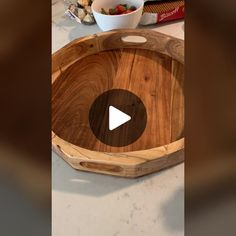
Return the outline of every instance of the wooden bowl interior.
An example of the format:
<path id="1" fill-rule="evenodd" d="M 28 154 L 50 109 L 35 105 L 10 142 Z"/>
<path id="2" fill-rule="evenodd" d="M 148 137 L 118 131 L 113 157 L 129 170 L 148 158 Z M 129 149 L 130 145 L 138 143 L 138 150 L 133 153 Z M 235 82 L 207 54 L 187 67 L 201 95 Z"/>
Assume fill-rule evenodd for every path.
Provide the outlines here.
<path id="1" fill-rule="evenodd" d="M 122 152 L 142 150 L 153 148 L 168 144 L 177 140 L 183 137 L 184 127 L 184 96 L 183 92 L 184 72 L 184 65 L 169 56 L 151 50 L 127 48 L 100 52 L 83 58 L 77 61 L 60 74 L 56 81 L 52 84 L 52 129 L 55 134 L 64 140 L 80 147 L 92 150 L 106 152 Z M 124 147 L 111 147 L 100 142 L 91 131 L 88 119 L 89 111 L 90 107 L 97 96 L 110 89 L 125 89 L 132 92 L 141 98 L 147 110 L 147 126 L 141 137 L 133 143 Z"/>

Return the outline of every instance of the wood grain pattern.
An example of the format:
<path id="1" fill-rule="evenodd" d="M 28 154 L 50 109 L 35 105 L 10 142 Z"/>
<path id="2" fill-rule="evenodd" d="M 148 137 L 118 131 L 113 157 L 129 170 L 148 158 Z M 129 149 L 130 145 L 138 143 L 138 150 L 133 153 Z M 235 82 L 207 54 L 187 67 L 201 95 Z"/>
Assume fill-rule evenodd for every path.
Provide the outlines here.
<path id="1" fill-rule="evenodd" d="M 149 173 L 183 161 L 183 155 L 178 155 L 179 151 L 183 149 L 184 141 L 183 137 L 184 131 L 184 100 L 183 85 L 184 79 L 183 54 L 183 41 L 149 30 L 119 30 L 103 33 L 76 40 L 54 54 L 52 58 L 52 126 L 53 134 L 52 141 L 54 150 L 75 168 L 109 174 L 133 177 Z M 147 110 L 148 120 L 145 131 L 137 141 L 125 147 L 112 147 L 99 142 L 90 130 L 88 119 L 89 108 L 97 96 L 104 92 L 114 88 L 125 89 L 131 91 L 141 98 Z M 121 38 L 128 35 L 144 36 L 147 40 L 145 43 L 123 42 Z"/>

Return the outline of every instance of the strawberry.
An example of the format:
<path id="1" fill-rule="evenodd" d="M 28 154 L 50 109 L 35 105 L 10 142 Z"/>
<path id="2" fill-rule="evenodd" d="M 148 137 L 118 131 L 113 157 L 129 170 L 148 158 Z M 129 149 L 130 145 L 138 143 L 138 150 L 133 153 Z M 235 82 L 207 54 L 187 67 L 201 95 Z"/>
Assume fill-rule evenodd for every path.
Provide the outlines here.
<path id="1" fill-rule="evenodd" d="M 110 8 L 108 12 L 106 12 L 102 7 L 101 9 L 101 13 L 103 14 L 114 15 L 127 14 L 132 12 L 136 10 L 136 7 L 134 6 L 128 7 L 128 5 L 126 4 L 120 4 L 118 5 L 114 8 Z"/>
<path id="2" fill-rule="evenodd" d="M 134 11 L 136 10 L 136 7 L 135 6 L 131 6 L 129 9 L 129 10 Z"/>
<path id="3" fill-rule="evenodd" d="M 133 12 L 133 11 L 129 9 L 124 12 L 123 13 L 123 14 L 127 14 Z"/>
<path id="4" fill-rule="evenodd" d="M 115 8 L 110 8 L 109 11 L 110 16 L 111 15 L 115 15 L 119 14 L 119 13 L 116 8 L 114 9 Z"/>
<path id="5" fill-rule="evenodd" d="M 124 13 L 126 11 L 126 7 L 122 5 L 118 5 L 116 8 L 117 12 L 120 14 Z"/>

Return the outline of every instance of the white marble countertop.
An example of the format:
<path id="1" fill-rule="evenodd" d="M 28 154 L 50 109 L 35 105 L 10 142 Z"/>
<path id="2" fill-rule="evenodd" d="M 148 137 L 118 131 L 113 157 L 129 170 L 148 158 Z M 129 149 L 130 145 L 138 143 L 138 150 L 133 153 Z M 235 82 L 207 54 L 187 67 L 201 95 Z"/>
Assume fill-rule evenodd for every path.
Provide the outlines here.
<path id="1" fill-rule="evenodd" d="M 184 236 L 184 163 L 160 172 L 135 179 L 128 179 L 78 171 L 74 170 L 64 161 L 54 153 L 52 153 L 52 235 L 55 236 L 155 236 Z M 81 25 L 63 16 L 64 6 L 62 1 L 54 1 L 52 8 L 52 52 L 54 52 L 74 39 L 83 36 L 95 33 L 100 31 L 97 25 L 87 26 Z M 173 22 L 162 25 L 149 26 L 148 28 L 183 39 L 184 37 L 184 21 Z"/>

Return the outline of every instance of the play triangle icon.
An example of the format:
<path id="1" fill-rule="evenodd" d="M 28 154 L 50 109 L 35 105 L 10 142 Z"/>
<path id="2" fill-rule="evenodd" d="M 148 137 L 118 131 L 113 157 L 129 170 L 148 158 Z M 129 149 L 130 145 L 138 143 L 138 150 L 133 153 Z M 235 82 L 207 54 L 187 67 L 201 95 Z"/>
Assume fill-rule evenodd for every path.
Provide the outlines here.
<path id="1" fill-rule="evenodd" d="M 131 117 L 125 113 L 116 108 L 112 106 L 109 106 L 109 130 L 111 131 L 122 125 L 132 119 L 131 118 Z"/>

